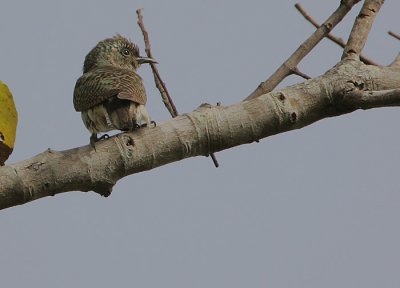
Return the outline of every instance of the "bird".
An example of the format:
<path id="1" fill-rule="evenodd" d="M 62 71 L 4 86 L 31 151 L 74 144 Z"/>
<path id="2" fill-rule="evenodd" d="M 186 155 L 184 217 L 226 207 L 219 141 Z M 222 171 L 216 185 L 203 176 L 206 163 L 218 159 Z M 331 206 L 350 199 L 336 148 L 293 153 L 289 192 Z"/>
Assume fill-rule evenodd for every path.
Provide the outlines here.
<path id="1" fill-rule="evenodd" d="M 136 72 L 140 65 L 146 63 L 157 63 L 154 59 L 140 56 L 138 46 L 122 36 L 118 34 L 112 37 L 102 40 L 86 55 L 84 62 L 82 76 L 77 79 L 73 95 L 73 101 L 74 107 L 77 112 L 81 112 L 81 116 L 84 124 L 91 134 L 90 139 L 90 144 L 94 145 L 94 143 L 102 139 L 108 138 L 107 133 L 98 139 L 97 134 L 107 132 L 112 130 L 131 131 L 144 126 L 150 127 L 155 122 L 151 120 L 146 108 L 147 97 L 142 78 Z"/>

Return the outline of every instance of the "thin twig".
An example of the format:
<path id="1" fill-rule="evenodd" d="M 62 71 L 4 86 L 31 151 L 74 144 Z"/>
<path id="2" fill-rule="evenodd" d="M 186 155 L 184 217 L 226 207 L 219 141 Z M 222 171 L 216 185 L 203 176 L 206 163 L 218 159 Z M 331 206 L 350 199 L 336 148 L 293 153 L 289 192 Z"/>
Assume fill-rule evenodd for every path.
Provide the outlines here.
<path id="1" fill-rule="evenodd" d="M 392 31 L 388 31 L 388 34 L 397 39 L 398 40 L 400 40 L 400 35 Z"/>
<path id="2" fill-rule="evenodd" d="M 154 75 L 156 86 L 159 90 L 164 103 L 166 107 L 170 113 L 172 117 L 174 117 L 178 116 L 178 114 L 177 110 L 167 89 L 165 84 L 162 80 L 159 73 L 155 63 L 150 63 L 151 68 Z M 138 18 L 138 24 L 143 34 L 145 46 L 145 51 L 147 55 L 149 58 L 153 58 L 153 56 L 151 50 L 151 45 L 149 39 L 148 33 L 144 26 L 142 14 L 141 13 L 142 9 L 141 9 L 136 10 L 136 11 Z"/>
<path id="3" fill-rule="evenodd" d="M 158 70 L 155 63 L 150 63 L 151 68 L 155 79 L 156 86 L 160 92 L 164 104 L 170 113 L 173 118 L 179 115 L 175 105 L 174 104 L 165 84 L 162 80 Z M 147 30 L 146 30 L 144 25 L 142 13 L 141 13 L 143 9 L 137 9 L 136 12 L 138 19 L 138 24 L 142 32 L 144 39 L 145 47 L 145 51 L 148 57 L 154 59 L 151 50 L 151 46 Z M 214 154 L 215 153 L 209 153 L 212 159 L 215 167 L 219 167 L 219 164 Z"/>
<path id="4" fill-rule="evenodd" d="M 293 68 L 298 66 L 299 62 L 337 25 L 351 9 L 354 5 L 361 0 L 341 0 L 339 6 L 325 22 L 306 40 L 300 45 L 297 49 L 275 72 L 265 81 L 260 84 L 245 100 L 249 100 L 271 91 L 286 77 L 290 74 Z"/>
<path id="5" fill-rule="evenodd" d="M 355 21 L 350 34 L 342 55 L 342 60 L 347 59 L 352 59 L 359 60 L 361 52 L 364 47 L 373 23 L 380 9 L 384 2 L 384 0 L 365 0 L 365 1 Z"/>
<path id="6" fill-rule="evenodd" d="M 321 25 L 308 13 L 300 3 L 295 3 L 295 7 L 304 18 L 314 26 L 314 27 L 318 29 Z M 340 47 L 344 48 L 346 44 L 343 39 L 333 35 L 334 34 L 330 33 L 325 36 L 329 39 L 340 46 Z M 381 66 L 378 64 L 372 60 L 362 55 L 360 55 L 360 60 L 366 64 L 370 65 Z"/>
<path id="7" fill-rule="evenodd" d="M 310 78 L 313 78 L 308 75 L 302 72 L 296 67 L 294 67 L 291 72 L 291 73 L 301 77 L 307 80 L 312 79 Z"/>

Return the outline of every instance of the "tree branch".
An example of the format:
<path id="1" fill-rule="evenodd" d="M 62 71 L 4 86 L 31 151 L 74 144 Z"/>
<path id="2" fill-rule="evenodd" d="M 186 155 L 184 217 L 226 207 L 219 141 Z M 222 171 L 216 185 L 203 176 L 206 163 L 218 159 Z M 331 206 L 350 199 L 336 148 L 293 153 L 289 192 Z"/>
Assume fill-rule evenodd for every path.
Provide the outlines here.
<path id="1" fill-rule="evenodd" d="M 278 91 L 271 92 L 250 100 L 226 107 L 220 106 L 203 105 L 193 112 L 179 116 L 154 128 L 119 134 L 107 140 L 97 142 L 94 150 L 90 145 L 60 152 L 48 150 L 30 159 L 0 168 L 0 209 L 26 203 L 33 200 L 69 191 L 94 191 L 107 197 L 117 181 L 126 176 L 187 158 L 208 154 L 251 142 L 286 131 L 301 128 L 322 119 L 345 114 L 360 108 L 365 109 L 387 106 L 399 106 L 400 69 L 391 67 L 378 67 L 364 64 L 358 61 L 343 61 L 323 75 Z"/>
<path id="2" fill-rule="evenodd" d="M 309 22 L 316 28 L 318 29 L 320 26 L 320 24 L 305 10 L 301 4 L 297 3 L 296 2 L 295 7 L 304 18 Z M 346 44 L 343 40 L 344 39 L 335 36 L 331 33 L 330 33 L 326 35 L 326 37 L 338 45 L 343 48 L 347 45 Z M 378 66 L 380 66 L 379 64 L 368 58 L 362 55 L 360 55 L 360 60 L 366 64 Z"/>
<path id="3" fill-rule="evenodd" d="M 313 78 L 308 75 L 302 72 L 296 67 L 294 67 L 291 72 L 291 74 L 293 74 L 303 78 L 307 80 L 312 79 L 310 78 Z"/>
<path id="4" fill-rule="evenodd" d="M 306 55 L 337 25 L 351 9 L 354 5 L 361 0 L 342 0 L 339 6 L 329 18 L 305 41 L 301 44 L 298 48 L 268 79 L 260 84 L 255 91 L 254 91 L 244 100 L 249 100 L 271 91 L 286 77 L 287 77 Z"/>
<path id="5" fill-rule="evenodd" d="M 345 47 L 343 52 L 342 59 L 351 59 L 360 60 L 360 56 L 361 52 L 365 45 L 369 33 L 376 16 L 384 2 L 384 0 L 365 0 L 364 4 L 359 14 L 356 19 L 349 37 L 349 39 Z"/>

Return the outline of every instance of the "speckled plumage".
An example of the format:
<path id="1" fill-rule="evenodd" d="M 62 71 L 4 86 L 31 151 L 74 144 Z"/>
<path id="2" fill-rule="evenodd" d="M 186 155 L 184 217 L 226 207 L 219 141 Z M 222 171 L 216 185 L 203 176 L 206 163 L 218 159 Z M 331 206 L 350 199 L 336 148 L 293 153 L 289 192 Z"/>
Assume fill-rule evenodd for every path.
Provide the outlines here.
<path id="1" fill-rule="evenodd" d="M 147 58 L 140 57 L 138 47 L 122 36 L 118 35 L 99 42 L 88 54 L 85 58 L 83 70 L 83 75 L 77 80 L 74 91 L 73 100 L 75 110 L 82 113 L 82 118 L 86 127 L 92 134 L 91 141 L 97 138 L 96 134 L 100 132 L 105 132 L 116 129 L 125 131 L 135 129 L 139 123 L 145 122 L 150 127 L 150 118 L 145 107 L 147 98 L 142 79 L 136 72 L 136 71 L 142 63 L 155 62 L 154 60 Z"/>

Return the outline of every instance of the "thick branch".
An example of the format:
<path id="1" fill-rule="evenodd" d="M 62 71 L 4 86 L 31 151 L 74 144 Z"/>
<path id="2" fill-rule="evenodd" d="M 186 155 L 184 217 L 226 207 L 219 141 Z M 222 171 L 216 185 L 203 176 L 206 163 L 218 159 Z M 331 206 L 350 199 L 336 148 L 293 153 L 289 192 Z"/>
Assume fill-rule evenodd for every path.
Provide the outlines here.
<path id="1" fill-rule="evenodd" d="M 271 91 L 286 77 L 291 74 L 293 70 L 308 53 L 339 23 L 355 4 L 361 0 L 342 0 L 339 7 L 336 10 L 306 41 L 302 43 L 296 51 L 275 71 L 273 75 L 259 85 L 256 90 L 251 93 L 245 100 L 249 100 Z"/>
<path id="2" fill-rule="evenodd" d="M 377 14 L 384 2 L 384 0 L 365 0 L 364 4 L 358 16 L 357 16 L 342 56 L 342 59 L 352 59 L 359 60 L 361 52 L 365 45 L 367 38 Z"/>
<path id="3" fill-rule="evenodd" d="M 312 24 L 315 28 L 319 28 L 321 25 L 305 10 L 301 4 L 297 3 L 296 2 L 295 7 L 300 13 L 301 13 L 304 18 Z M 331 33 L 329 33 L 326 37 L 338 45 L 343 48 L 347 45 L 346 44 L 341 38 L 337 37 Z M 360 60 L 366 64 L 379 66 L 379 64 L 378 64 L 372 60 L 362 55 L 360 55 Z"/>
<path id="4" fill-rule="evenodd" d="M 206 155 L 290 130 L 301 128 L 324 118 L 345 114 L 360 108 L 368 109 L 377 107 L 399 105 L 400 70 L 393 67 L 378 67 L 355 61 L 344 61 L 321 76 L 280 90 L 268 93 L 254 99 L 226 107 L 203 105 L 193 112 L 179 116 L 154 128 L 145 128 L 132 132 L 119 134 L 107 140 L 96 142 L 96 149 L 86 146 L 60 152 L 48 150 L 30 159 L 11 165 L 0 167 L 0 205 L 2 209 L 45 197 L 68 191 L 94 191 L 107 197 L 113 186 L 118 180 L 126 176 L 190 157 Z"/>

